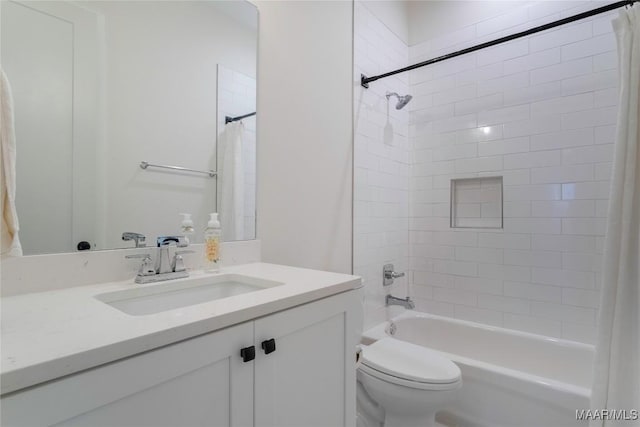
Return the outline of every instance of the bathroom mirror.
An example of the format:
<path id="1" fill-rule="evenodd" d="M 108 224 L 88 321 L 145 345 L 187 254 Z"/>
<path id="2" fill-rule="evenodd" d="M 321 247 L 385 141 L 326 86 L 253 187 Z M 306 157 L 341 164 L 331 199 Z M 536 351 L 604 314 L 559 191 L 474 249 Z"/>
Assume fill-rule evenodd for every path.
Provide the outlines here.
<path id="1" fill-rule="evenodd" d="M 135 247 L 135 240 L 123 241 L 123 232 L 145 234 L 147 246 L 155 246 L 155 236 L 181 233 L 181 213 L 192 214 L 195 229 L 190 241 L 200 243 L 209 212 L 220 212 L 225 241 L 255 239 L 255 114 L 233 123 L 235 134 L 226 131 L 225 116 L 236 117 L 255 112 L 255 91 L 258 13 L 254 5 L 245 1 L 8 1 L 1 1 L 1 63 L 13 90 L 17 152 L 16 199 L 23 253 L 27 255 L 78 251 L 79 246 L 94 250 Z M 220 154 L 221 139 L 243 146 L 234 153 Z M 232 230 L 224 232 L 225 219 L 235 217 Z M 223 158 L 232 159 L 234 167 L 222 165 Z M 234 208 L 243 211 L 235 216 Z"/>

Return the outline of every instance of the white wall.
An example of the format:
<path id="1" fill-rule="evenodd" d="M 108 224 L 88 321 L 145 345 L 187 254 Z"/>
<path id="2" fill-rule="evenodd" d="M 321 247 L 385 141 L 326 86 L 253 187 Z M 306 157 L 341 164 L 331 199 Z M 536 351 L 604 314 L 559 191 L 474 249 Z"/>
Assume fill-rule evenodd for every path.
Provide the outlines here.
<path id="1" fill-rule="evenodd" d="M 321 1 L 256 1 L 260 14 L 258 76 L 258 211 L 257 235 L 263 242 L 263 261 L 341 272 L 352 272 L 352 90 L 352 1 L 329 2 Z"/>
<path id="2" fill-rule="evenodd" d="M 419 308 L 429 312 L 548 335 L 589 342 L 594 340 L 602 243 L 608 197 L 617 99 L 615 42 L 610 23 L 613 14 L 606 14 L 411 72 L 411 89 L 416 101 L 411 103 L 410 133 L 413 150 L 410 226 L 412 281 Z M 591 1 L 569 3 L 539 2 L 443 35 L 410 48 L 411 63 L 478 43 L 479 39 L 492 38 L 595 7 Z M 504 230 L 449 228 L 450 179 L 483 176 L 504 177 Z"/>
<path id="3" fill-rule="evenodd" d="M 160 2 L 93 2 L 81 4 L 102 14 L 105 22 L 106 96 L 106 159 L 99 159 L 105 163 L 106 186 L 105 221 L 106 247 L 129 246 L 120 239 L 122 231 L 141 232 L 152 239 L 160 233 L 175 233 L 179 231 L 179 212 L 192 212 L 197 230 L 203 230 L 209 213 L 216 210 L 216 180 L 199 175 L 140 169 L 139 161 L 180 166 L 201 170 L 216 169 L 216 66 L 220 63 L 253 77 L 256 65 L 256 34 L 253 30 L 222 14 L 218 8 L 206 2 Z M 196 241 L 201 241 L 201 231 L 194 236 Z"/>
<path id="4" fill-rule="evenodd" d="M 414 45 L 430 40 L 437 43 L 437 37 L 446 34 L 451 34 L 482 21 L 488 20 L 499 16 L 508 19 L 510 13 L 518 14 L 522 7 L 533 2 L 528 0 L 466 1 L 430 0 L 426 1 L 406 1 L 408 20 L 408 45 Z M 562 3 L 556 0 L 552 3 Z M 483 34 L 475 34 L 479 36 Z"/>
<path id="5" fill-rule="evenodd" d="M 409 8 L 412 1 L 394 0 L 363 0 L 358 2 L 365 6 L 368 12 L 372 14 L 398 38 L 405 44 L 409 44 Z M 355 11 L 355 16 L 358 16 L 359 12 Z"/>
<path id="6" fill-rule="evenodd" d="M 377 82 L 366 89 L 359 85 L 360 74 L 373 75 L 405 66 L 409 61 L 407 44 L 399 37 L 379 18 L 381 10 L 374 14 L 370 7 L 372 2 L 356 2 L 354 26 L 354 105 L 355 147 L 354 166 L 355 174 L 354 199 L 354 273 L 363 277 L 365 286 L 365 327 L 371 326 L 385 319 L 384 296 L 387 291 L 403 298 L 407 293 L 406 278 L 400 279 L 389 289 L 384 289 L 382 282 L 382 267 L 388 263 L 393 263 L 396 271 L 407 271 L 408 267 L 409 150 L 408 130 L 409 120 L 409 109 L 395 110 L 397 98 L 385 99 L 387 91 L 405 95 L 409 90 L 408 74 L 394 76 Z"/>

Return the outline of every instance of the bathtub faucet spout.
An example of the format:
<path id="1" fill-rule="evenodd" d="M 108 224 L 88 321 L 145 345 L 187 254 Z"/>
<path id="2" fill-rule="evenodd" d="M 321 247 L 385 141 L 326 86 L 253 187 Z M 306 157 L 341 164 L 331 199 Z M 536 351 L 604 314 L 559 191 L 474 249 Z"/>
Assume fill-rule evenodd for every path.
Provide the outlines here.
<path id="1" fill-rule="evenodd" d="M 395 297 L 389 294 L 385 296 L 385 305 L 388 306 L 395 305 L 399 305 L 404 307 L 407 309 L 413 309 L 415 308 L 415 304 L 413 300 L 408 296 L 405 298 L 401 298 Z"/>

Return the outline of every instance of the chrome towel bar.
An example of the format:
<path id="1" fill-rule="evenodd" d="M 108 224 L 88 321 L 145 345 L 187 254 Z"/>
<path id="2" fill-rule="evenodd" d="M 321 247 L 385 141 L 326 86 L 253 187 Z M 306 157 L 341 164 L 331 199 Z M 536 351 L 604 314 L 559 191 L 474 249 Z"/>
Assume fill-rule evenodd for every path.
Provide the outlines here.
<path id="1" fill-rule="evenodd" d="M 212 178 L 217 176 L 216 172 L 211 170 L 205 171 L 187 168 L 177 166 L 165 165 L 154 164 L 144 161 L 140 162 L 140 168 L 145 170 L 149 167 L 168 169 L 173 170 L 203 174 L 207 175 Z"/>

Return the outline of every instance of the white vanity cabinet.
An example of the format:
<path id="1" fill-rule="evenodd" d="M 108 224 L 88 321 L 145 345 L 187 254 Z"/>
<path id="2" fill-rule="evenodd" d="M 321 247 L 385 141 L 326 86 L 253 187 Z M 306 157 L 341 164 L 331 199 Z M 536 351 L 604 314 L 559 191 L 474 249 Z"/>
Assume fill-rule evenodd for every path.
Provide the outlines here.
<path id="1" fill-rule="evenodd" d="M 2 426 L 154 426 L 283 426 L 355 426 L 355 350 L 358 300 L 355 291 L 349 291 L 210 333 L 189 339 L 26 389 L 2 396 Z M 244 361 L 240 350 L 254 346 L 255 359 Z"/>
<path id="2" fill-rule="evenodd" d="M 14 393 L 2 398 L 2 426 L 9 426 L 128 426 L 242 426 L 253 425 L 253 367 L 243 363 L 239 356 L 240 348 L 253 344 L 253 323 L 248 322 L 131 357 Z"/>
<path id="3" fill-rule="evenodd" d="M 330 427 L 355 425 L 355 348 L 360 338 L 356 326 L 361 320 L 360 302 L 356 290 L 345 293 L 259 319 L 255 321 L 255 332 L 256 342 L 254 414 L 256 426 L 285 427 Z M 267 344 L 272 338 L 275 342 L 275 351 L 266 355 L 261 343 Z"/>

